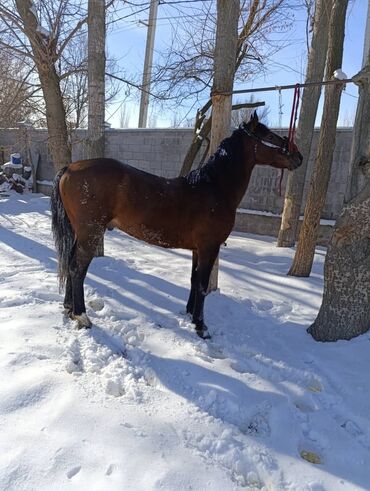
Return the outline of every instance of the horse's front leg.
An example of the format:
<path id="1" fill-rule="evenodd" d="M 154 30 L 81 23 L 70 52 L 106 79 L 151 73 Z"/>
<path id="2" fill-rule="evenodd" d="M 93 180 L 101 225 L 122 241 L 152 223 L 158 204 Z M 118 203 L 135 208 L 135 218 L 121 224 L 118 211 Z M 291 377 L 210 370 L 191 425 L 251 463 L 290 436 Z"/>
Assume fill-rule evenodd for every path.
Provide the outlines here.
<path id="1" fill-rule="evenodd" d="M 72 299 L 73 307 L 71 315 L 72 319 L 77 320 L 79 329 L 83 327 L 87 328 L 91 327 L 91 322 L 86 313 L 86 310 L 84 298 L 84 289 L 83 285 L 89 265 L 94 255 L 94 251 L 77 244 L 76 251 L 70 265 L 70 272 L 72 292 Z"/>
<path id="2" fill-rule="evenodd" d="M 195 325 L 197 334 L 204 339 L 209 339 L 210 337 L 207 326 L 204 321 L 204 301 L 207 294 L 209 280 L 212 268 L 219 252 L 219 246 L 212 248 L 210 248 L 204 251 L 200 251 L 197 270 L 195 290 L 195 297 L 193 315 L 193 319 L 192 321 Z"/>
<path id="3" fill-rule="evenodd" d="M 192 262 L 191 283 L 191 287 L 189 297 L 186 308 L 186 312 L 192 314 L 193 314 L 195 301 L 196 283 L 196 278 L 198 262 L 198 255 L 196 251 L 193 251 L 192 256 Z"/>

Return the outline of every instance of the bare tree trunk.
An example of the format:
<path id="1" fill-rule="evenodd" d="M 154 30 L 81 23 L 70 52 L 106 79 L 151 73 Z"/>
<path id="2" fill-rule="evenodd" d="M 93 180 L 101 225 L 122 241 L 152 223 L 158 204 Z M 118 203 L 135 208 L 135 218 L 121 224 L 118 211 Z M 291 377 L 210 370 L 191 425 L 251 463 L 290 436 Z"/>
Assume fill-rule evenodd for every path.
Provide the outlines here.
<path id="1" fill-rule="evenodd" d="M 351 165 L 349 171 L 349 178 L 348 187 L 346 193 L 346 203 L 354 197 L 364 188 L 366 181 L 366 176 L 363 170 L 363 163 L 369 157 L 370 145 L 370 127 L 369 123 L 370 107 L 370 100 L 369 93 L 370 87 L 369 78 L 370 56 L 370 3 L 368 8 L 363 60 L 363 69 L 357 75 L 353 77 L 353 81 L 359 86 L 359 96 L 354 127 L 351 155 Z"/>
<path id="2" fill-rule="evenodd" d="M 179 175 L 180 176 L 185 176 L 190 172 L 193 165 L 195 159 L 199 151 L 202 146 L 204 139 L 207 139 L 209 134 L 211 130 L 211 118 L 206 119 L 206 112 L 211 105 L 211 100 L 209 100 L 205 106 L 201 109 L 197 111 L 196 119 L 192 141 L 185 156 Z"/>
<path id="3" fill-rule="evenodd" d="M 369 175 L 368 183 L 364 190 L 358 196 L 345 205 L 337 221 L 331 241 L 329 245 L 324 267 L 324 289 L 323 300 L 317 318 L 308 331 L 318 341 L 334 341 L 340 339 L 350 339 L 367 331 L 370 327 L 370 160 L 367 171 Z"/>
<path id="4" fill-rule="evenodd" d="M 48 143 L 53 160 L 54 168 L 57 170 L 71 163 L 71 149 L 66 122 L 66 116 L 60 86 L 60 80 L 53 66 L 49 66 L 45 74 L 43 64 L 38 70 L 45 101 L 47 125 L 48 129 Z"/>
<path id="5" fill-rule="evenodd" d="M 294 246 L 297 232 L 308 163 L 314 131 L 314 127 L 317 110 L 321 92 L 321 86 L 305 87 L 303 93 L 301 107 L 297 129 L 297 144 L 299 149 L 303 156 L 303 164 L 294 172 L 289 173 L 286 188 L 284 206 L 277 245 L 279 247 L 290 247 Z M 323 80 L 328 42 L 328 29 L 333 0 L 316 0 L 316 4 L 314 22 L 314 27 L 309 55 L 305 82 L 318 82 Z"/>
<path id="6" fill-rule="evenodd" d="M 105 64 L 106 60 L 105 53 L 105 36 L 106 32 L 105 25 L 105 0 L 89 0 L 88 3 L 88 158 L 95 158 L 104 157 L 104 131 L 105 109 Z"/>
<path id="7" fill-rule="evenodd" d="M 351 176 L 349 194 L 352 199 L 345 205 L 336 223 L 333 235 L 328 247 L 324 271 L 324 291 L 323 300 L 317 318 L 308 330 L 316 340 L 325 341 L 334 341 L 340 339 L 350 339 L 367 331 L 370 327 L 370 118 L 370 46 L 365 38 L 364 67 L 353 79 L 359 86 L 359 99 L 357 108 L 351 156 Z M 351 192 L 355 194 L 362 182 L 364 186 L 357 196 L 352 197 Z M 370 5 L 368 15 L 367 33 L 370 34 Z"/>
<path id="8" fill-rule="evenodd" d="M 322 210 L 324 206 L 330 176 L 336 137 L 336 128 L 343 85 L 339 83 L 326 86 L 323 113 L 318 148 L 306 205 L 303 223 L 300 232 L 297 248 L 293 262 L 288 274 L 294 276 L 309 276 L 312 266 Z M 327 73 L 331 77 L 335 70 L 341 67 L 342 63 L 344 36 L 345 20 L 348 0 L 335 0 L 330 21 L 327 66 Z"/>
<path id="9" fill-rule="evenodd" d="M 212 98 L 197 112 L 197 116 L 194 131 L 194 136 L 183 162 L 179 175 L 183 176 L 187 174 L 191 171 L 192 166 L 205 138 L 207 138 L 210 131 L 211 123 L 211 118 L 210 118 L 204 122 L 207 111 L 212 107 Z M 259 11 L 260 5 L 260 0 L 252 0 L 249 9 L 248 17 L 238 37 L 237 41 L 234 74 L 234 76 L 246 55 L 246 46 L 245 41 L 250 34 Z M 271 8 L 275 9 L 278 8 L 278 3 Z M 257 103 L 256 107 L 261 104 Z"/>
<path id="10" fill-rule="evenodd" d="M 38 21 L 32 9 L 33 5 L 30 0 L 16 0 L 17 9 L 24 25 L 25 33 L 31 44 L 34 59 L 40 80 L 45 102 L 48 131 L 48 142 L 53 161 L 54 166 L 56 170 L 67 165 L 71 162 L 71 152 L 66 121 L 66 116 L 60 86 L 60 80 L 55 67 L 56 54 L 52 44 L 38 28 Z"/>
<path id="11" fill-rule="evenodd" d="M 232 101 L 232 95 L 223 95 L 233 90 L 233 86 L 235 73 L 238 37 L 238 22 L 240 10 L 240 0 L 217 0 L 217 19 L 216 42 L 214 60 L 214 76 L 212 94 L 212 120 L 210 150 L 211 154 L 215 152 L 222 139 L 224 139 L 230 133 Z M 211 273 L 208 291 L 216 290 L 218 285 L 218 257 Z"/>

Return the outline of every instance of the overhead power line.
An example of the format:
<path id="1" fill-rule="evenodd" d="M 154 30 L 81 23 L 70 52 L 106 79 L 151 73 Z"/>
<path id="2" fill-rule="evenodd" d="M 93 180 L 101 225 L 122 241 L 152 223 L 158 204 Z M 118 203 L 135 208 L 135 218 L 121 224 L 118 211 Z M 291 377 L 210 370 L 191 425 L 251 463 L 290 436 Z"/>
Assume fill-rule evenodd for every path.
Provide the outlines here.
<path id="1" fill-rule="evenodd" d="M 215 0 L 159 0 L 159 5 L 170 5 L 188 3 L 197 3 L 201 2 L 202 3 L 207 2 L 211 2 Z"/>
<path id="2" fill-rule="evenodd" d="M 245 89 L 241 89 L 235 90 L 225 93 L 216 93 L 219 95 L 225 95 L 238 94 L 259 92 L 276 91 L 292 89 L 296 88 L 297 86 L 304 87 L 310 87 L 322 85 L 344 84 L 349 83 L 354 83 L 352 79 L 336 79 L 332 80 L 317 82 L 313 82 L 284 85 L 279 86 L 279 85 L 264 87 Z M 216 94 L 214 91 L 213 94 Z"/>

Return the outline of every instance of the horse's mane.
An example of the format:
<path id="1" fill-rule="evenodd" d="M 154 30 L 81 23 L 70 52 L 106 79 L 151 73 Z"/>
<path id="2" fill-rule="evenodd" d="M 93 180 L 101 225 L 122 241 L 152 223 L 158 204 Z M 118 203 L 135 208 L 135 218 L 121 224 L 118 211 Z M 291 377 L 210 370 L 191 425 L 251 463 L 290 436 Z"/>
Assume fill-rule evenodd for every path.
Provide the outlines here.
<path id="1" fill-rule="evenodd" d="M 243 133 L 242 129 L 235 129 L 231 136 L 223 140 L 214 154 L 210 156 L 206 163 L 201 167 L 192 171 L 185 177 L 189 184 L 193 185 L 205 182 L 208 183 L 212 182 L 221 172 L 226 170 L 225 167 L 234 164 L 234 165 L 241 159 L 241 147 L 239 142 L 240 137 Z"/>

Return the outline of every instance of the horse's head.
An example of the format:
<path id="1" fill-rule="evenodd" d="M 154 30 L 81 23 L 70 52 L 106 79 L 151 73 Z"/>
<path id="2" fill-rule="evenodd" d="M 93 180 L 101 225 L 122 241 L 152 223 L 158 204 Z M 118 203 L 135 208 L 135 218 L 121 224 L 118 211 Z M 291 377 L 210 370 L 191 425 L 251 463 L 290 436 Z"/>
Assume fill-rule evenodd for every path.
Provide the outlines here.
<path id="1" fill-rule="evenodd" d="M 256 110 L 248 123 L 243 122 L 239 127 L 249 138 L 253 146 L 255 164 L 270 165 L 277 168 L 293 170 L 299 167 L 302 163 L 303 158 L 297 147 L 293 144 L 293 148 L 290 152 L 287 137 L 282 137 L 271 131 L 263 124 L 258 121 Z"/>

